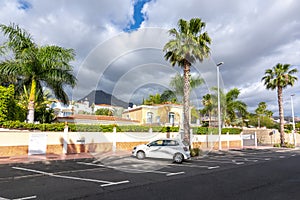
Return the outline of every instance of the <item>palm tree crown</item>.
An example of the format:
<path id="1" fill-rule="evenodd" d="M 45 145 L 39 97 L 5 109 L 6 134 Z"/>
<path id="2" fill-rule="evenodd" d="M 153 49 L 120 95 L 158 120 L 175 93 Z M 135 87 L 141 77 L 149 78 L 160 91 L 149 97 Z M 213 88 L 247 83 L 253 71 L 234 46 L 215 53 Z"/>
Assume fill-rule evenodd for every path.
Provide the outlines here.
<path id="1" fill-rule="evenodd" d="M 0 25 L 0 28 L 4 35 L 8 37 L 8 41 L 4 43 L 3 47 L 11 52 L 7 54 L 12 54 L 14 58 L 7 59 L 0 63 L 0 73 L 5 76 L 18 80 L 21 90 L 25 84 L 30 90 L 30 94 L 28 108 L 29 110 L 28 121 L 33 122 L 34 115 L 33 117 L 35 98 L 37 93 L 39 90 L 42 97 L 42 87 L 46 87 L 50 88 L 56 97 L 67 104 L 68 102 L 68 97 L 63 88 L 67 85 L 74 87 L 76 83 L 76 78 L 72 73 L 73 67 L 68 63 L 74 60 L 75 54 L 73 49 L 66 49 L 58 46 L 52 45 L 39 46 L 33 42 L 31 35 L 24 30 L 23 30 L 17 25 L 12 24 L 8 26 L 4 25 Z"/>
<path id="2" fill-rule="evenodd" d="M 297 79 L 298 78 L 292 75 L 298 72 L 298 71 L 296 68 L 292 69 L 290 69 L 291 64 L 281 64 L 279 63 L 271 69 L 267 69 L 265 72 L 265 76 L 262 79 L 263 82 L 264 80 L 264 84 L 268 90 L 269 89 L 274 90 L 278 88 L 278 87 L 285 88 L 288 86 L 293 86 L 295 82 Z"/>

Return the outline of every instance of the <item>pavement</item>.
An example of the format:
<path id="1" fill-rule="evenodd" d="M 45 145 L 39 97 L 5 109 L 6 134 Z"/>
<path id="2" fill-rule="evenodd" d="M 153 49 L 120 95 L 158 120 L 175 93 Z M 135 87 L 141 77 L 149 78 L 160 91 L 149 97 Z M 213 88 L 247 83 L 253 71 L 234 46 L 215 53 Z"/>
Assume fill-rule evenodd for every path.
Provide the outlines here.
<path id="1" fill-rule="evenodd" d="M 0 165 L 3 164 L 23 163 L 44 162 L 59 160 L 75 160 L 79 159 L 98 158 L 102 157 L 100 158 L 115 156 L 127 156 L 131 155 L 131 151 L 119 151 L 115 152 L 110 151 L 110 152 L 91 153 L 61 154 L 54 154 L 34 155 L 10 156 L 6 156 L 0 157 Z M 274 148 L 271 146 L 256 146 L 258 147 L 252 146 L 248 146 L 243 149 L 267 149 Z M 217 152 L 219 150 L 212 150 L 206 149 L 201 153 L 206 154 L 206 152 L 216 151 Z M 230 149 L 224 149 L 221 151 L 226 151 Z"/>
<path id="2" fill-rule="evenodd" d="M 0 165 L 3 164 L 22 163 L 23 163 L 42 162 L 54 160 L 72 160 L 88 158 L 93 158 L 93 155 L 89 153 L 80 153 L 76 154 L 54 154 L 36 155 L 32 155 L 14 156 L 0 157 Z"/>

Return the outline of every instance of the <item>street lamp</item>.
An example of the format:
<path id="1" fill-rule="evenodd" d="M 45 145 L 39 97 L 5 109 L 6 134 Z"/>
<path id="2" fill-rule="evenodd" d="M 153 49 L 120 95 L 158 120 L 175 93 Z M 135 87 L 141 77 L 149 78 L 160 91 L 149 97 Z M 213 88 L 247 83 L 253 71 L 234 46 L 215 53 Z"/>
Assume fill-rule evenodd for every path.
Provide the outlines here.
<path id="1" fill-rule="evenodd" d="M 292 115 L 292 121 L 293 131 L 294 145 L 296 148 L 296 138 L 295 123 L 294 115 L 293 100 L 293 96 L 295 96 L 295 94 L 292 94 L 291 97 L 291 101 Z"/>
<path id="2" fill-rule="evenodd" d="M 217 93 L 218 99 L 218 130 L 219 140 L 219 144 L 218 146 L 220 151 L 222 149 L 221 136 L 221 115 L 220 100 L 220 87 L 219 72 L 219 67 L 223 64 L 225 63 L 223 62 L 221 62 L 216 65 L 217 67 L 217 89 L 218 89 Z"/>

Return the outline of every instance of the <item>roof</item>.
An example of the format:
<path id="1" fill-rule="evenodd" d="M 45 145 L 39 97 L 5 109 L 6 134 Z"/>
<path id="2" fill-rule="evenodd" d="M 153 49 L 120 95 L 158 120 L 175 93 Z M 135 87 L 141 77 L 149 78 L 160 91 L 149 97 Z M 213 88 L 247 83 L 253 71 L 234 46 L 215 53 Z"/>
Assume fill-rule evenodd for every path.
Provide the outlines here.
<path id="1" fill-rule="evenodd" d="M 113 116 L 97 115 L 92 115 L 78 114 L 74 114 L 76 115 L 72 115 L 65 117 L 59 117 L 57 118 L 64 119 L 68 119 L 72 120 L 79 119 L 98 120 L 107 121 L 121 121 L 136 122 L 140 122 L 137 120 L 132 120 L 119 117 Z"/>

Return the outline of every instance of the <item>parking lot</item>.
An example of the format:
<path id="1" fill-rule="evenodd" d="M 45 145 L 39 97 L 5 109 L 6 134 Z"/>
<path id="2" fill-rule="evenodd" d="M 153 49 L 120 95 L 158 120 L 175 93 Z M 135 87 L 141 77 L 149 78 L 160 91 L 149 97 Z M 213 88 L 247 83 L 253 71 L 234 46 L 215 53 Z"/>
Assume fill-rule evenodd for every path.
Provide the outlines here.
<path id="1" fill-rule="evenodd" d="M 216 151 L 209 152 L 180 164 L 175 164 L 168 160 L 149 159 L 139 160 L 128 155 L 97 156 L 92 159 L 70 160 L 54 161 L 38 162 L 27 164 L 18 164 L 0 165 L 0 200 L 9 199 L 70 199 L 99 198 L 107 193 L 128 188 L 176 179 L 188 178 L 197 175 L 206 174 L 224 170 L 233 170 L 244 166 L 257 165 L 278 160 L 284 160 L 300 155 L 299 150 L 279 149 L 266 149 L 262 150 L 250 149 L 244 150 Z"/>

